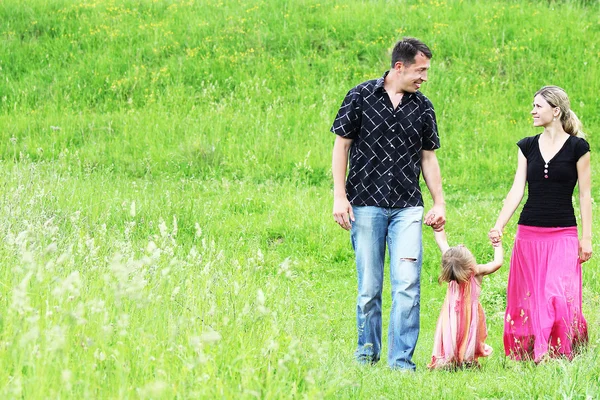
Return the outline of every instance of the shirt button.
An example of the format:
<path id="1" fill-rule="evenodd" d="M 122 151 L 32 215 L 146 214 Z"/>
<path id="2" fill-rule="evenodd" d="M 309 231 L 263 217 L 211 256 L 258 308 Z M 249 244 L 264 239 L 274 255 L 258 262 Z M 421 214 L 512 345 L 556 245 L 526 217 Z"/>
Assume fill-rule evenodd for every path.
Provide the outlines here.
<path id="1" fill-rule="evenodd" d="M 392 129 L 392 132 L 395 132 L 395 129 Z"/>
<path id="2" fill-rule="evenodd" d="M 548 175 L 546 175 L 543 177 L 547 179 L 548 177 Z"/>

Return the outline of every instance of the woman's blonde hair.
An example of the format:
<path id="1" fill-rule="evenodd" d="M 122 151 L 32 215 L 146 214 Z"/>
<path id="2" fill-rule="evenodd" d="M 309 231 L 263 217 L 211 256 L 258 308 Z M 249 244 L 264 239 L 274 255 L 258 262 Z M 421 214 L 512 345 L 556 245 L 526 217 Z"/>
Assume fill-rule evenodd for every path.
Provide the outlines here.
<path id="1" fill-rule="evenodd" d="M 442 255 L 442 269 L 438 279 L 439 283 L 454 281 L 461 283 L 468 281 L 474 271 L 474 267 L 476 262 L 474 257 L 466 247 L 462 246 L 454 246 L 456 247 L 451 247 Z"/>
<path id="2" fill-rule="evenodd" d="M 576 115 L 571 109 L 570 105 L 570 101 L 564 89 L 557 86 L 545 86 L 536 92 L 534 96 L 541 95 L 551 107 L 558 107 L 560 110 L 560 120 L 564 130 L 570 135 L 575 136 L 582 137 L 586 136 L 582 130 L 582 124 Z"/>

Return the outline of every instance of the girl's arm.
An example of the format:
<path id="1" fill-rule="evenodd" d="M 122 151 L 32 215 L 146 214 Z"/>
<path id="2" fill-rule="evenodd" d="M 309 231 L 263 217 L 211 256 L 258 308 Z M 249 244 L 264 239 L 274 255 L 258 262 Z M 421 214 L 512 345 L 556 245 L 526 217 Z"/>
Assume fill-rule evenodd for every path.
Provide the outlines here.
<path id="1" fill-rule="evenodd" d="M 438 231 L 434 231 L 434 237 L 438 246 L 443 254 L 444 254 L 449 247 L 447 240 L 447 237 L 444 229 L 442 227 L 442 230 Z"/>
<path id="2" fill-rule="evenodd" d="M 588 152 L 579 159 L 577 164 L 580 210 L 581 214 L 582 232 L 579 247 L 579 257 L 582 263 L 590 259 L 592 254 L 592 216 L 591 193 L 590 153 Z"/>
<path id="3" fill-rule="evenodd" d="M 500 243 L 503 229 L 510 219 L 519 205 L 523 197 L 527 178 L 527 160 L 519 148 L 517 170 L 514 179 L 513 184 L 506 198 L 502 209 L 493 228 L 490 231 L 488 235 L 494 245 Z"/>
<path id="4" fill-rule="evenodd" d="M 500 268 L 503 262 L 503 249 L 501 243 L 494 247 L 494 260 L 486 264 L 481 264 L 477 265 L 476 275 L 481 276 L 492 274 Z"/>

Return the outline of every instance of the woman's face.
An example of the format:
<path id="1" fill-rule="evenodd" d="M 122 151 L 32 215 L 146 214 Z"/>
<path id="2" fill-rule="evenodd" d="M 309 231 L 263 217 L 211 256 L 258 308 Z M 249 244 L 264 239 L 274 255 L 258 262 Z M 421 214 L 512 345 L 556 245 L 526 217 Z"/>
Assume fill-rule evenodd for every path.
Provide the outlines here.
<path id="1" fill-rule="evenodd" d="M 533 119 L 533 126 L 541 126 L 545 127 L 553 122 L 554 117 L 558 116 L 559 111 L 557 107 L 552 107 L 541 95 L 537 95 L 534 99 L 533 108 L 531 112 Z"/>

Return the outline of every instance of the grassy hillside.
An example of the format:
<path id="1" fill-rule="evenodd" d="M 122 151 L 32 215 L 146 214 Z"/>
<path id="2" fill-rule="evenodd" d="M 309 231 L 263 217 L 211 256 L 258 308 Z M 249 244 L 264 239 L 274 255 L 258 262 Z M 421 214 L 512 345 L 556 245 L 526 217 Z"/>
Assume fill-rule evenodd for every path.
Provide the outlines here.
<path id="1" fill-rule="evenodd" d="M 446 290 L 436 284 L 439 256 L 430 230 L 424 230 L 425 260 L 423 265 L 421 334 L 415 358 L 419 371 L 412 376 L 391 372 L 384 363 L 365 369 L 354 365 L 356 276 L 348 234 L 333 223 L 330 166 L 333 135 L 328 131 L 345 93 L 357 83 L 381 76 L 389 66 L 389 53 L 395 41 L 406 35 L 420 38 L 433 49 L 432 70 L 423 90 L 436 107 L 442 144 L 438 154 L 444 179 L 450 242 L 466 244 L 481 261 L 493 255 L 486 237 L 513 179 L 519 138 L 538 133 L 529 119 L 533 93 L 546 83 L 565 87 L 591 143 L 593 177 L 598 171 L 600 88 L 600 7 L 597 1 L 274 1 L 84 1 L 0 0 L 0 233 L 0 397 L 5 398 L 392 398 L 594 398 L 599 396 L 600 278 L 596 257 L 584 265 L 584 311 L 592 333 L 589 350 L 572 362 L 555 361 L 539 366 L 511 362 L 503 356 L 502 321 L 508 264 L 484 282 L 482 301 L 488 317 L 489 343 L 496 350 L 479 371 L 427 372 L 436 319 Z M 505 248 L 508 260 L 517 218 L 513 218 L 506 231 Z M 384 328 L 391 303 L 385 282 Z M 600 220 L 594 204 L 594 226 Z M 593 198 L 600 192 L 593 181 Z"/>

